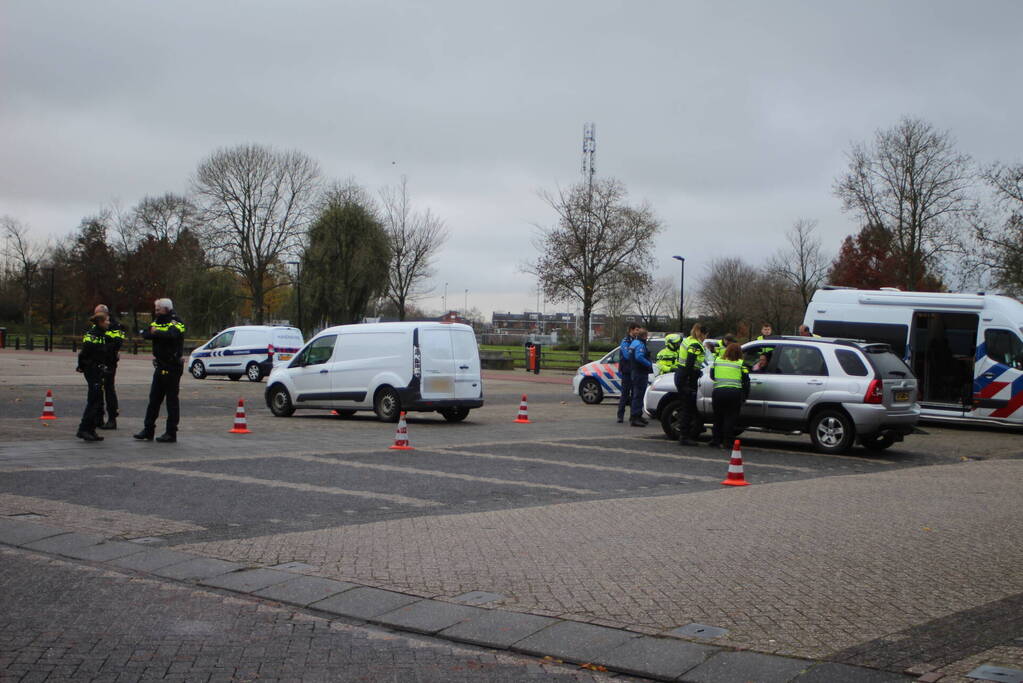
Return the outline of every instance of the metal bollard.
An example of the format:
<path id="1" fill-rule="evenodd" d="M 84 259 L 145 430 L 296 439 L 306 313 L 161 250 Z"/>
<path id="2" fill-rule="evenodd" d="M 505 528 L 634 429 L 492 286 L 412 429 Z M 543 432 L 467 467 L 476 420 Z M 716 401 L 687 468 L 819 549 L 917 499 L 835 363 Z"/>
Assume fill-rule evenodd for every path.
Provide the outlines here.
<path id="1" fill-rule="evenodd" d="M 20 350 L 20 337 L 15 337 L 15 348 L 16 350 Z"/>

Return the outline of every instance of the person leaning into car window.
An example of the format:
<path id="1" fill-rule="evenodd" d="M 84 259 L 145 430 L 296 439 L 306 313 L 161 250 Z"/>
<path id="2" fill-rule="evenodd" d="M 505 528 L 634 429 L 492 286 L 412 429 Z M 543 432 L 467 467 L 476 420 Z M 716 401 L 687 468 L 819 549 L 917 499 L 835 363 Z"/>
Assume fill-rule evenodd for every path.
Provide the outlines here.
<path id="1" fill-rule="evenodd" d="M 726 347 L 722 357 L 715 359 L 711 367 L 710 376 L 714 383 L 712 397 L 713 414 L 714 418 L 713 425 L 712 440 L 708 445 L 713 448 L 730 449 L 734 438 L 736 426 L 742 405 L 749 393 L 750 381 L 743 365 L 741 346 L 733 342 Z"/>

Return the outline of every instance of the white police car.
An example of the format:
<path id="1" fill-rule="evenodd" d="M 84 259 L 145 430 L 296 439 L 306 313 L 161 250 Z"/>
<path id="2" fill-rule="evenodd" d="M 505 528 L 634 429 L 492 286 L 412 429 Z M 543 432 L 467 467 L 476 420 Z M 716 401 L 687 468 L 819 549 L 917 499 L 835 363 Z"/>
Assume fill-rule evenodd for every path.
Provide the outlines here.
<path id="1" fill-rule="evenodd" d="M 579 395 L 583 402 L 589 404 L 598 404 L 605 398 L 619 398 L 621 394 L 621 376 L 619 371 L 620 349 L 616 347 L 600 359 L 579 367 L 573 379 L 573 393 Z M 649 338 L 647 342 L 652 362 L 654 361 L 658 352 L 664 348 L 665 343 L 663 337 Z M 651 380 L 655 375 L 651 374 Z"/>
<path id="2" fill-rule="evenodd" d="M 226 375 L 232 380 L 238 380 L 244 374 L 250 381 L 257 382 L 270 373 L 275 363 L 290 361 L 304 344 L 302 333 L 298 328 L 286 326 L 271 326 L 249 325 L 229 328 L 221 332 L 208 342 L 197 348 L 190 354 L 188 368 L 194 378 L 203 379 L 210 375 Z"/>

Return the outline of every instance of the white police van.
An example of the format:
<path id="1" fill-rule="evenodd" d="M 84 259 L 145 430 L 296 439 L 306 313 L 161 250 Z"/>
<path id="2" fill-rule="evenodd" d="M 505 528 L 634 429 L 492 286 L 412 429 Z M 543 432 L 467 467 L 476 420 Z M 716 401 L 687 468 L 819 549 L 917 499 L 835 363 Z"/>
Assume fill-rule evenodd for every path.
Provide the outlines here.
<path id="1" fill-rule="evenodd" d="M 343 417 L 361 410 L 373 410 L 381 420 L 395 422 L 402 411 L 435 411 L 451 422 L 464 421 L 471 409 L 483 406 L 481 367 L 475 333 L 468 325 L 434 322 L 397 322 L 344 325 L 325 329 L 308 342 L 289 363 L 277 365 L 268 379 L 265 399 L 274 416 L 288 417 L 298 408 L 333 410 Z"/>
<path id="2" fill-rule="evenodd" d="M 984 421 L 1023 426 L 1023 304 L 1009 297 L 984 294 L 910 292 L 889 288 L 878 290 L 862 290 L 826 286 L 815 293 L 806 311 L 804 322 L 818 335 L 887 343 L 909 365 L 919 382 L 921 417 L 927 419 Z"/>
<path id="3" fill-rule="evenodd" d="M 304 341 L 301 331 L 296 327 L 248 325 L 226 328 L 190 354 L 188 368 L 194 378 L 203 379 L 210 375 L 226 375 L 232 380 L 238 380 L 244 374 L 250 381 L 257 382 L 270 373 L 276 363 L 290 361 L 303 345 Z"/>

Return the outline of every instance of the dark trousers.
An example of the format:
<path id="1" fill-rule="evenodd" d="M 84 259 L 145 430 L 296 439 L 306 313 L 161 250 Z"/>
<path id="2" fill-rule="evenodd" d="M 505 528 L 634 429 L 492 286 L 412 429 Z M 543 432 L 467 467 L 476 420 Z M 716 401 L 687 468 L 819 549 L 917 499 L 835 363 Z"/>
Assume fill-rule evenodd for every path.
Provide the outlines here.
<path id="1" fill-rule="evenodd" d="M 742 390 L 737 388 L 714 388 L 712 397 L 714 421 L 713 422 L 713 437 L 712 444 L 730 447 L 734 441 L 735 431 L 743 401 Z"/>
<path id="2" fill-rule="evenodd" d="M 696 440 L 700 433 L 702 428 L 702 423 L 697 408 L 697 391 L 684 386 L 679 392 L 679 396 L 682 402 L 679 411 L 679 437 L 680 441 Z"/>
<path id="3" fill-rule="evenodd" d="M 154 372 L 144 424 L 145 432 L 155 433 L 156 421 L 159 414 L 161 405 L 166 398 L 167 413 L 166 432 L 171 435 L 176 434 L 179 421 L 179 387 L 183 369 L 179 365 L 177 368 L 163 369 L 157 368 Z"/>
<path id="4" fill-rule="evenodd" d="M 632 391 L 630 419 L 642 418 L 643 414 L 643 402 L 645 397 L 645 393 L 649 383 L 649 372 L 640 372 L 634 371 L 632 374 Z"/>
<path id="5" fill-rule="evenodd" d="M 84 373 L 88 388 L 86 405 L 78 429 L 79 431 L 92 432 L 103 422 L 103 379 L 104 373 L 98 369 L 86 369 Z"/>
<path id="6" fill-rule="evenodd" d="M 119 414 L 119 405 L 115 387 L 116 367 L 115 367 L 103 376 L 103 394 L 100 412 L 100 417 L 102 418 L 105 403 L 105 411 L 109 421 L 117 418 Z"/>
<path id="7" fill-rule="evenodd" d="M 621 395 L 618 406 L 617 416 L 620 421 L 624 418 L 625 411 L 627 407 L 631 406 L 633 390 L 633 383 L 631 371 L 627 370 L 621 373 Z"/>

